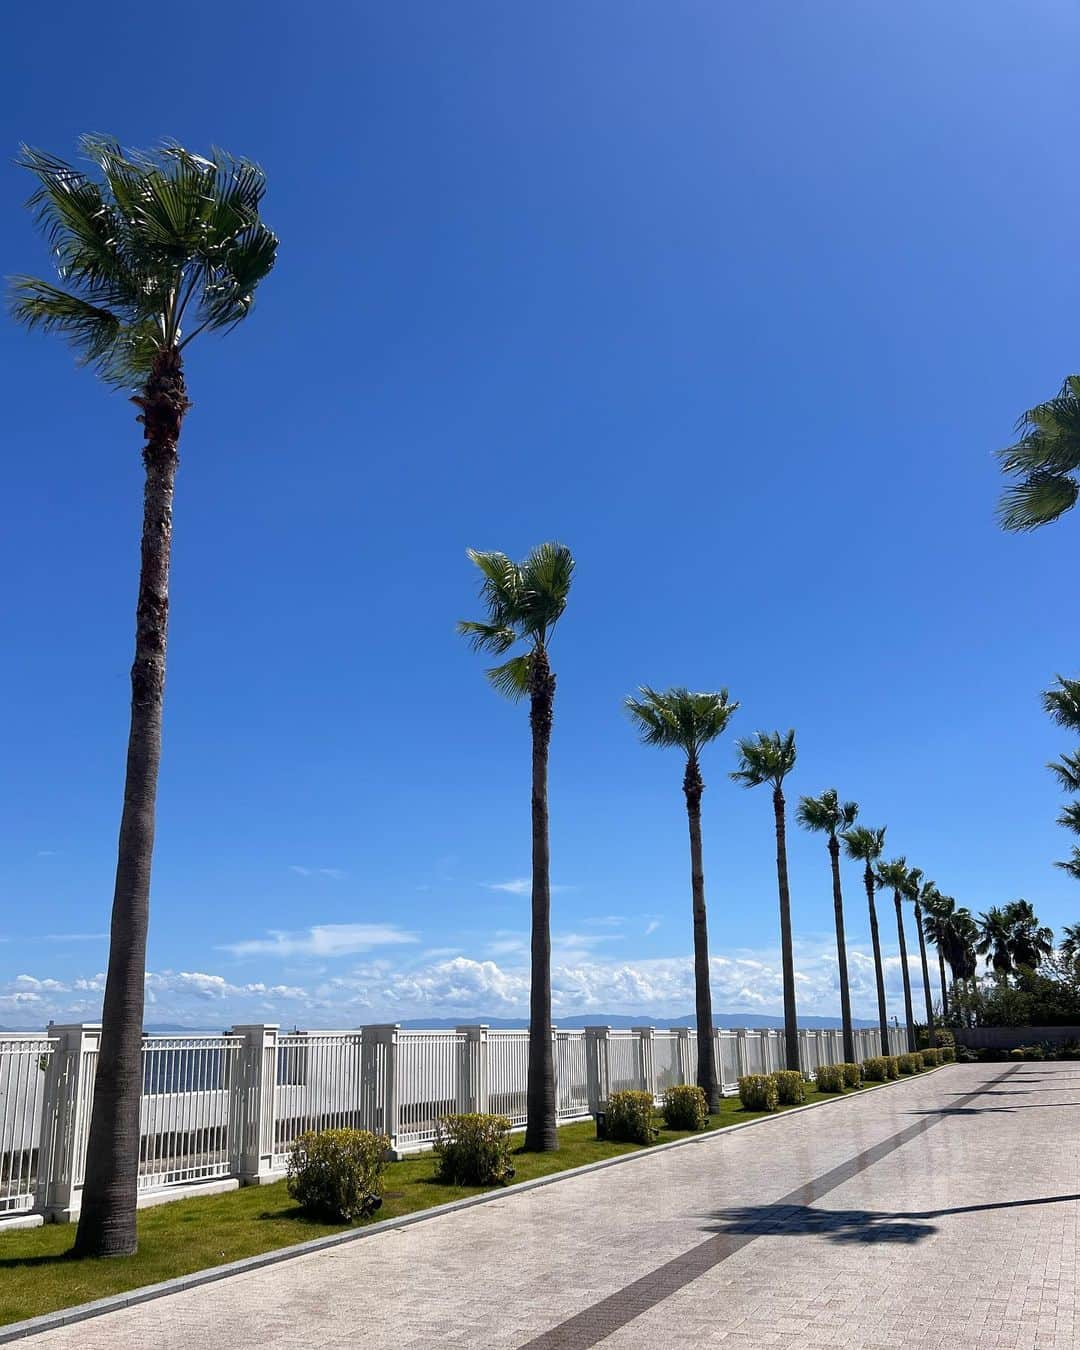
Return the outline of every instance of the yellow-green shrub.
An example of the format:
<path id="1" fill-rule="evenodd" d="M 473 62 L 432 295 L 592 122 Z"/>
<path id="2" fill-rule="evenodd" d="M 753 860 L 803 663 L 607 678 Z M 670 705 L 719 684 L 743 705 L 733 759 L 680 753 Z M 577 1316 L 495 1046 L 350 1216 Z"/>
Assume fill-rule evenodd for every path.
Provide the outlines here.
<path id="1" fill-rule="evenodd" d="M 796 1105 L 804 1103 L 806 1099 L 806 1083 L 801 1071 L 783 1070 L 774 1072 L 770 1075 L 776 1083 L 779 1104 L 788 1105 Z"/>
<path id="2" fill-rule="evenodd" d="M 941 1048 L 942 1063 L 946 1063 L 955 1062 L 956 1058 L 956 1050 L 955 1046 L 945 1046 Z"/>
<path id="3" fill-rule="evenodd" d="M 920 1072 L 923 1067 L 921 1054 L 915 1053 L 905 1053 L 898 1056 L 899 1068 L 901 1074 L 914 1074 Z"/>
<path id="4" fill-rule="evenodd" d="M 675 1130 L 699 1130 L 704 1128 L 708 1121 L 708 1102 L 705 1092 L 697 1085 L 677 1085 L 667 1088 L 663 1098 L 663 1113 L 667 1128 Z"/>
<path id="5" fill-rule="evenodd" d="M 510 1145 L 511 1121 L 503 1116 L 483 1113 L 468 1113 L 444 1117 L 437 1122 L 435 1148 L 438 1161 L 437 1171 L 440 1179 L 456 1185 L 483 1185 L 506 1184 L 514 1175 Z"/>
<path id="6" fill-rule="evenodd" d="M 605 1125 L 607 1137 L 612 1141 L 648 1144 L 654 1141 L 658 1133 L 653 1124 L 653 1098 L 648 1091 L 624 1090 L 613 1092 L 608 1100 Z"/>
<path id="7" fill-rule="evenodd" d="M 891 1055 L 885 1057 L 887 1068 L 887 1075 L 890 1080 L 895 1080 L 899 1078 L 900 1072 L 899 1056 Z"/>
<path id="8" fill-rule="evenodd" d="M 845 1087 L 854 1089 L 861 1086 L 862 1078 L 862 1070 L 860 1065 L 856 1063 L 844 1063 L 839 1066 L 842 1071 Z"/>
<path id="9" fill-rule="evenodd" d="M 935 1048 L 925 1048 L 920 1053 L 924 1067 L 937 1067 L 941 1062 L 941 1051 Z"/>
<path id="10" fill-rule="evenodd" d="M 741 1104 L 745 1109 L 761 1111 L 775 1111 L 779 1104 L 779 1095 L 776 1081 L 771 1075 L 761 1074 L 749 1074 L 739 1078 L 738 1087 Z"/>
<path id="11" fill-rule="evenodd" d="M 815 1070 L 815 1081 L 818 1090 L 822 1092 L 843 1092 L 845 1088 L 845 1078 L 842 1065 L 823 1065 Z"/>
<path id="12" fill-rule="evenodd" d="M 367 1131 L 351 1129 L 335 1129 L 304 1133 L 293 1142 L 288 1155 L 287 1188 L 289 1194 L 307 1215 L 328 1223 L 350 1223 L 373 1214 L 382 1204 L 382 1175 L 388 1144 L 386 1137 Z"/>
<path id="13" fill-rule="evenodd" d="M 888 1077 L 888 1059 L 883 1056 L 875 1056 L 864 1060 L 862 1067 L 863 1080 L 877 1082 L 884 1082 Z"/>

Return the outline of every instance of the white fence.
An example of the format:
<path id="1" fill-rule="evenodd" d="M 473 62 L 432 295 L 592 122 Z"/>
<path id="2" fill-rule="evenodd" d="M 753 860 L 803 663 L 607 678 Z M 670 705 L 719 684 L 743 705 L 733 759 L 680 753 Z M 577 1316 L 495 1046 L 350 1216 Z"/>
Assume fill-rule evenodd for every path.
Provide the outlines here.
<path id="1" fill-rule="evenodd" d="M 528 1032 L 465 1025 L 454 1030 L 407 1031 L 388 1024 L 354 1030 L 282 1033 L 275 1025 L 238 1026 L 222 1036 L 144 1037 L 138 1186 L 146 1202 L 189 1185 L 230 1178 L 252 1183 L 283 1174 L 290 1144 L 305 1131 L 345 1127 L 368 1128 L 387 1135 L 396 1156 L 432 1145 L 439 1117 L 467 1110 L 503 1114 L 518 1128 L 526 1119 Z M 80 1206 L 100 1035 L 98 1024 L 51 1026 L 45 1034 L 0 1034 L 0 1220 L 38 1212 L 63 1221 L 76 1217 Z M 669 1086 L 695 1081 L 697 1032 L 690 1028 L 618 1030 L 598 1026 L 552 1032 L 559 1123 L 586 1118 L 614 1091 L 630 1088 L 649 1091 L 658 1100 Z M 734 1094 L 740 1074 L 784 1068 L 784 1032 L 775 1030 L 716 1030 L 713 1039 L 714 1060 L 723 1093 Z M 804 1073 L 843 1059 L 841 1032 L 799 1031 L 799 1058 Z M 881 1052 L 878 1031 L 855 1031 L 857 1060 Z M 903 1052 L 904 1032 L 890 1031 L 891 1053 Z"/>

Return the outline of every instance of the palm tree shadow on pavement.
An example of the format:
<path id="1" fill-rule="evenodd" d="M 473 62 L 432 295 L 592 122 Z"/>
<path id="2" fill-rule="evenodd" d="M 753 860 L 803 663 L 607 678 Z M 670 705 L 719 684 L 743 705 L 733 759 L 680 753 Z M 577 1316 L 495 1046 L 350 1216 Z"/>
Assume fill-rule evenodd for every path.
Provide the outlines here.
<path id="1" fill-rule="evenodd" d="M 997 1210 L 1080 1201 L 1080 1192 L 1062 1195 L 952 1207 L 925 1211 L 887 1212 L 862 1209 L 832 1210 L 801 1205 L 779 1203 L 731 1207 L 717 1211 L 709 1217 L 715 1221 L 706 1225 L 706 1231 L 719 1235 L 771 1236 L 820 1236 L 839 1244 L 915 1244 L 938 1231 L 938 1225 L 928 1221 L 936 1218 Z"/>

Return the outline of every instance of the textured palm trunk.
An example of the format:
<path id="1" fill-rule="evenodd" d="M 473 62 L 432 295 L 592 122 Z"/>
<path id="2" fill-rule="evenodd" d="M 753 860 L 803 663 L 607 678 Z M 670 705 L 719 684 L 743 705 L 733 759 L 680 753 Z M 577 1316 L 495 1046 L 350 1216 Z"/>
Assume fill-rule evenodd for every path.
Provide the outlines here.
<path id="1" fill-rule="evenodd" d="M 907 951 L 900 891 L 896 890 L 894 894 L 903 985 L 908 1051 L 913 1052 L 916 1047 L 910 979 L 907 960 Z"/>
<path id="2" fill-rule="evenodd" d="M 882 1055 L 891 1055 L 883 966 L 878 921 L 876 911 L 874 873 L 868 861 L 864 873 L 864 882 L 867 894 L 875 973 Z"/>
<path id="3" fill-rule="evenodd" d="M 787 1070 L 801 1070 L 797 1030 L 797 1015 L 794 970 L 786 844 L 785 802 L 782 790 L 777 786 L 773 792 L 773 800 L 777 847 L 777 869 L 780 913 L 785 1031 L 785 1061 Z"/>
<path id="4" fill-rule="evenodd" d="M 524 1146 L 527 1151 L 545 1152 L 558 1150 L 557 1121 L 551 1017 L 550 863 L 548 797 L 548 757 L 553 718 L 555 682 L 545 647 L 538 646 L 532 654 L 529 683 L 532 742 L 532 882 L 530 1024 L 528 1059 L 527 1116 Z"/>
<path id="5" fill-rule="evenodd" d="M 179 351 L 171 350 L 158 354 L 141 397 L 132 400 L 142 409 L 146 477 L 130 725 L 101 1035 L 81 1209 L 74 1250 L 80 1255 L 107 1256 L 131 1254 L 136 1251 L 136 1215 L 145 965 L 157 782 L 161 750 L 174 482 L 178 461 L 177 446 L 187 401 Z"/>
<path id="6" fill-rule="evenodd" d="M 915 901 L 915 918 L 919 943 L 924 992 L 924 996 L 929 1044 L 932 1048 L 937 1046 L 937 1037 L 934 1020 L 927 954 L 923 927 L 921 906 L 919 902 Z"/>
<path id="7" fill-rule="evenodd" d="M 854 1040 L 851 1016 L 849 979 L 848 975 L 840 865 L 840 844 L 835 834 L 830 834 L 828 845 L 831 863 L 840 991 L 843 1048 L 845 1062 L 856 1062 Z"/>
<path id="8" fill-rule="evenodd" d="M 938 945 L 937 952 L 941 992 L 943 1020 L 948 1021 L 950 1015 L 948 998 L 945 959 L 941 947 Z"/>
<path id="9" fill-rule="evenodd" d="M 713 1048 L 713 1027 L 707 923 L 704 884 L 701 829 L 701 799 L 704 787 L 696 757 L 690 757 L 687 763 L 683 784 L 688 816 L 690 842 L 697 1036 L 697 1083 L 706 1095 L 710 1113 L 716 1113 L 720 1107 L 720 1095 L 716 1075 Z"/>

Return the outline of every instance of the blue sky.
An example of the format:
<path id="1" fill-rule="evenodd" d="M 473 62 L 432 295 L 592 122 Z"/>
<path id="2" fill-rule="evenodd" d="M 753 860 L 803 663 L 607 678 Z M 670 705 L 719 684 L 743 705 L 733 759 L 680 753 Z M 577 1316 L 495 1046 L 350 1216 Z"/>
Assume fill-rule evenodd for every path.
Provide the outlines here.
<path id="1" fill-rule="evenodd" d="M 1018 414 L 1076 368 L 1075 62 L 1080 16 L 1072 5 L 691 3 L 325 5 L 189 3 L 181 32 L 141 6 L 108 0 L 93 10 L 65 6 L 63 46 L 40 6 L 8 17 L 11 50 L 48 53 L 47 78 L 31 60 L 8 74 L 0 128 L 8 153 L 23 139 L 64 154 L 87 129 L 143 146 L 169 136 L 258 158 L 270 176 L 265 215 L 282 239 L 279 265 L 242 330 L 193 344 L 176 514 L 171 641 L 149 961 L 150 1020 L 218 1026 L 234 1018 L 345 1026 L 396 1016 L 512 1015 L 525 1008 L 529 804 L 527 716 L 492 693 L 452 624 L 477 610 L 466 545 L 523 553 L 545 537 L 565 540 L 579 558 L 574 593 L 552 654 L 559 681 L 551 777 L 556 1011 L 683 1013 L 692 1008 L 687 855 L 678 757 L 638 747 L 618 705 L 639 682 L 728 688 L 742 702 L 731 735 L 794 725 L 801 753 L 789 797 L 835 784 L 908 858 L 974 910 L 1025 895 L 1051 925 L 1077 919 L 1077 886 L 1050 864 L 1067 849 L 1045 761 L 1068 746 L 1037 704 L 1054 671 L 1075 671 L 1077 519 L 1023 539 L 1000 534 L 992 517 L 1000 480 L 992 457 Z M 140 439 L 130 405 L 75 367 L 62 344 L 0 324 L 4 433 L 0 606 L 9 643 L 0 674 L 4 732 L 0 800 L 0 1023 L 93 1016 L 99 1003 L 121 790 L 141 491 Z M 730 784 L 731 737 L 706 760 L 705 853 L 718 1008 L 780 1009 L 770 801 Z M 827 860 L 821 841 L 791 830 L 791 871 L 804 1012 L 836 1012 Z M 29 183 L 11 166 L 0 168 L 0 241 L 5 273 L 49 265 L 22 205 Z M 854 869 L 846 877 L 859 1013 L 873 1015 L 864 901 Z"/>

